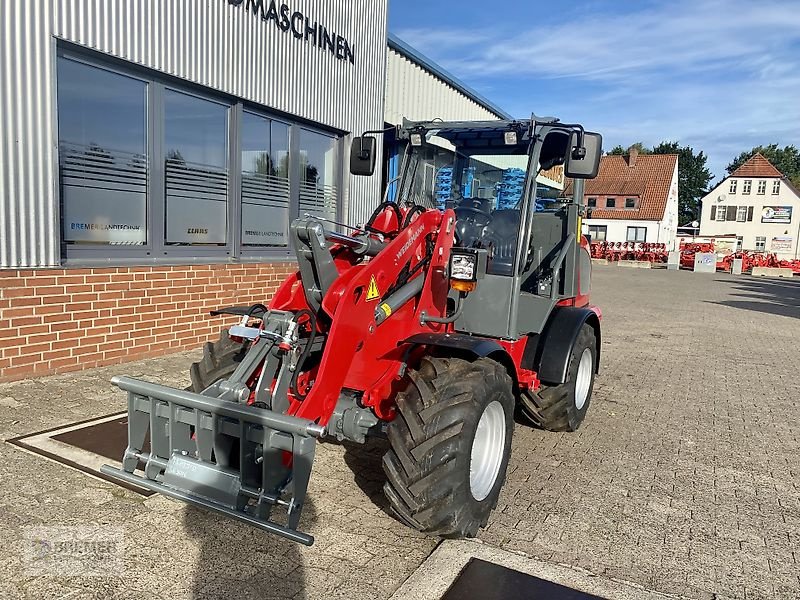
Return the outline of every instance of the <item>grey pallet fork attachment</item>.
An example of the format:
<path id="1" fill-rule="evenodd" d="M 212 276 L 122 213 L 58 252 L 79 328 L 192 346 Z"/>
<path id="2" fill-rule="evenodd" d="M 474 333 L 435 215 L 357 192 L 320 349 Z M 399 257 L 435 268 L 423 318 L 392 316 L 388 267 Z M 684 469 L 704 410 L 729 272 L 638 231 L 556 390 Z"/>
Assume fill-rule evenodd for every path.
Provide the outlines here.
<path id="1" fill-rule="evenodd" d="M 314 422 L 286 414 L 291 355 L 280 348 L 279 341 L 286 341 L 294 315 L 284 311 L 270 311 L 262 331 L 252 329 L 260 340 L 253 344 L 229 379 L 216 382 L 200 393 L 176 389 L 127 377 L 113 377 L 112 383 L 128 393 L 128 444 L 122 459 L 122 470 L 104 465 L 100 472 L 131 484 L 231 517 L 280 536 L 308 545 L 313 544 L 313 537 L 298 530 L 315 454 L 316 438 L 326 435 L 326 428 Z M 263 365 L 255 390 L 258 407 L 248 405 L 249 391 L 245 383 L 255 377 L 259 365 Z M 272 510 L 277 507 L 286 510 L 286 524 L 271 521 Z M 150 452 L 143 450 L 148 432 L 150 440 Z M 301 351 L 303 340 L 299 340 L 296 350 Z M 136 473 L 143 463 L 143 475 Z M 274 392 L 269 392 L 274 381 Z"/>
<path id="2" fill-rule="evenodd" d="M 129 444 L 123 457 L 121 470 L 104 464 L 100 472 L 140 487 L 240 520 L 274 534 L 308 545 L 313 544 L 313 536 L 297 531 L 315 454 L 316 438 L 325 434 L 325 428 L 312 422 L 291 416 L 126 377 L 114 377 L 111 382 L 128 392 L 128 428 Z M 279 495 L 246 485 L 258 476 L 269 481 L 276 451 L 280 457 L 283 451 L 291 452 L 294 492 L 290 501 L 284 501 Z M 227 454 L 225 444 L 220 443 L 220 436 L 239 438 L 240 457 L 238 469 L 226 463 Z M 283 506 L 287 512 L 287 525 L 282 525 L 268 519 L 274 506 Z M 150 434 L 150 452 L 142 452 L 148 430 Z M 134 474 L 140 462 L 144 462 L 144 476 Z M 244 458 L 254 450 L 257 454 L 252 463 Z M 260 475 L 252 471 L 261 468 Z M 218 448 L 220 454 L 212 454 Z"/>

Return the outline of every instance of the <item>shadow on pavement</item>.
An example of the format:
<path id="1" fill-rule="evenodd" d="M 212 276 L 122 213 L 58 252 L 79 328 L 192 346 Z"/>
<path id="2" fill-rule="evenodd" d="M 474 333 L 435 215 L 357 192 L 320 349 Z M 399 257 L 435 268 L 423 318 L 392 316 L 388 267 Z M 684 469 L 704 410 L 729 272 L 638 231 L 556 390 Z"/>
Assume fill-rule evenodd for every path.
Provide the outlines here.
<path id="1" fill-rule="evenodd" d="M 364 445 L 350 442 L 341 443 L 345 449 L 344 460 L 353 473 L 355 482 L 360 489 L 369 497 L 373 504 L 386 513 L 391 515 L 388 502 L 383 494 L 383 485 L 386 480 L 382 465 L 382 458 L 389 448 L 388 440 L 371 436 Z"/>
<path id="2" fill-rule="evenodd" d="M 304 561 L 300 544 L 260 530 L 239 522 L 192 507 L 186 507 L 184 514 L 184 523 L 187 534 L 199 542 L 199 555 L 193 581 L 189 586 L 193 598 L 212 599 L 281 599 L 304 600 L 310 597 L 307 593 Z M 315 508 L 311 498 L 307 497 L 300 525 L 300 531 L 309 531 L 316 520 Z"/>
<path id="3" fill-rule="evenodd" d="M 725 300 L 709 303 L 782 316 L 800 318 L 800 280 L 782 279 L 778 280 L 758 279 L 753 278 L 732 280 L 727 278 L 718 280 L 731 284 L 733 291 L 730 295 L 739 298 L 747 298 L 742 300 Z"/>

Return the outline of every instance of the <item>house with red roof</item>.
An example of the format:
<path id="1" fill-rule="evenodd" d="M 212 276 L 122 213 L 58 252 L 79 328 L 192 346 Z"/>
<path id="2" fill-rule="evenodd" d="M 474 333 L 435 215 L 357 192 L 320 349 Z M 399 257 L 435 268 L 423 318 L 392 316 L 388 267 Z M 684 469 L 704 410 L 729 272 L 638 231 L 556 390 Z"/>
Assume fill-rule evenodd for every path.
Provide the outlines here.
<path id="1" fill-rule="evenodd" d="M 738 248 L 747 251 L 772 252 L 782 259 L 798 258 L 800 250 L 798 243 L 800 236 L 800 193 L 785 176 L 760 153 L 756 153 L 737 169 L 718 184 L 702 199 L 700 237 L 714 237 L 735 236 L 739 239 Z"/>
<path id="2" fill-rule="evenodd" d="M 633 146 L 626 155 L 608 155 L 602 157 L 597 177 L 585 182 L 584 196 L 587 207 L 587 217 L 583 220 L 593 241 L 663 243 L 670 249 L 675 249 L 678 220 L 678 154 L 641 154 Z"/>

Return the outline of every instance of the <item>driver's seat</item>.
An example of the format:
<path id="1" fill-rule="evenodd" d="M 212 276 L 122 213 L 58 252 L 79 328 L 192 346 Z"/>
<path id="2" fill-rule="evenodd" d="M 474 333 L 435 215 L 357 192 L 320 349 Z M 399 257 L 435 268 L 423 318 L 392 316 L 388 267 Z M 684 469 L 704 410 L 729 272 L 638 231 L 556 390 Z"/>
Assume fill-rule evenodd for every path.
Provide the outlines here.
<path id="1" fill-rule="evenodd" d="M 487 268 L 488 273 L 492 274 L 512 276 L 517 244 L 517 235 L 520 223 L 520 212 L 515 209 L 496 210 L 492 215 L 492 220 L 485 230 L 483 238 L 484 246 L 490 249 L 490 258 Z"/>

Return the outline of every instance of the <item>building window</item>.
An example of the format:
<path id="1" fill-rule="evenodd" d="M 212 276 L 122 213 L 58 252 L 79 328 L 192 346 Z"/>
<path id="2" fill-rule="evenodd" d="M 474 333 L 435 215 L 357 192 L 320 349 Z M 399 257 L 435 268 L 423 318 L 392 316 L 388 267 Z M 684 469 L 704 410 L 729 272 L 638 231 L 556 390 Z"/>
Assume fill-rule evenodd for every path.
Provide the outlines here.
<path id="1" fill-rule="evenodd" d="M 744 223 L 747 219 L 747 206 L 739 206 L 736 210 L 736 220 L 740 223 Z"/>
<path id="2" fill-rule="evenodd" d="M 755 251 L 758 252 L 763 252 L 765 251 L 766 243 L 766 237 L 756 237 L 755 240 Z"/>
<path id="3" fill-rule="evenodd" d="M 721 221 L 725 221 L 726 213 L 726 207 L 724 206 L 718 206 L 720 207 L 716 207 L 716 221 L 721 222 Z"/>
<path id="4" fill-rule="evenodd" d="M 337 139 L 331 136 L 321 134 L 301 128 L 299 139 L 299 157 L 301 170 L 299 207 L 301 215 L 307 212 L 332 220 L 336 220 L 338 191 L 336 170 L 337 160 Z"/>
<path id="5" fill-rule="evenodd" d="M 751 193 L 752 180 L 744 180 L 743 185 L 743 191 L 742 193 L 747 195 Z"/>
<path id="6" fill-rule="evenodd" d="M 635 208 L 635 198 L 626 198 L 625 201 L 625 208 L 627 209 L 631 209 Z"/>
<path id="7" fill-rule="evenodd" d="M 290 208 L 289 155 L 289 139 L 290 129 L 287 124 L 245 111 L 242 116 L 241 159 L 241 195 L 242 245 L 247 246 L 287 246 Z"/>
<path id="8" fill-rule="evenodd" d="M 780 192 L 780 180 L 776 178 L 773 182 L 772 191 L 772 195 L 778 195 Z"/>
<path id="9" fill-rule="evenodd" d="M 647 230 L 646 227 L 633 227 L 629 226 L 627 229 L 627 236 L 626 241 L 631 242 L 646 242 L 646 234 Z"/>
<path id="10" fill-rule="evenodd" d="M 593 208 L 597 206 L 597 198 L 595 197 L 589 197 L 587 201 L 587 206 Z"/>
<path id="11" fill-rule="evenodd" d="M 185 245 L 205 244 L 222 245 L 227 244 L 228 136 L 228 106 L 168 89 L 164 91 L 165 189 L 165 243 Z"/>
<path id="12" fill-rule="evenodd" d="M 67 261 L 108 264 L 181 260 L 226 260 L 242 257 L 255 260 L 288 255 L 290 220 L 307 212 L 334 221 L 338 219 L 341 172 L 340 138 L 312 127 L 275 119 L 252 105 L 180 82 L 166 75 L 100 58 L 92 52 L 58 47 L 57 98 L 60 192 L 63 246 Z"/>
<path id="13" fill-rule="evenodd" d="M 762 195 L 764 195 L 766 191 L 766 180 L 759 180 L 758 183 L 757 194 Z"/>
<path id="14" fill-rule="evenodd" d="M 63 240 L 68 245 L 82 244 L 99 245 L 143 245 L 147 243 L 147 210 L 148 162 L 147 107 L 148 83 L 137 79 L 71 60 L 58 58 L 58 118 L 60 188 L 62 208 Z"/>
<path id="15" fill-rule="evenodd" d="M 616 204 L 615 203 L 615 199 L 613 198 L 606 198 L 606 208 L 615 208 Z"/>
<path id="16" fill-rule="evenodd" d="M 738 181 L 734 179 L 731 179 L 729 185 L 729 193 L 732 194 L 736 194 L 737 190 Z"/>
<path id="17" fill-rule="evenodd" d="M 589 225 L 589 233 L 591 237 L 592 241 L 598 241 L 598 242 L 607 240 L 607 226 L 603 225 Z"/>

